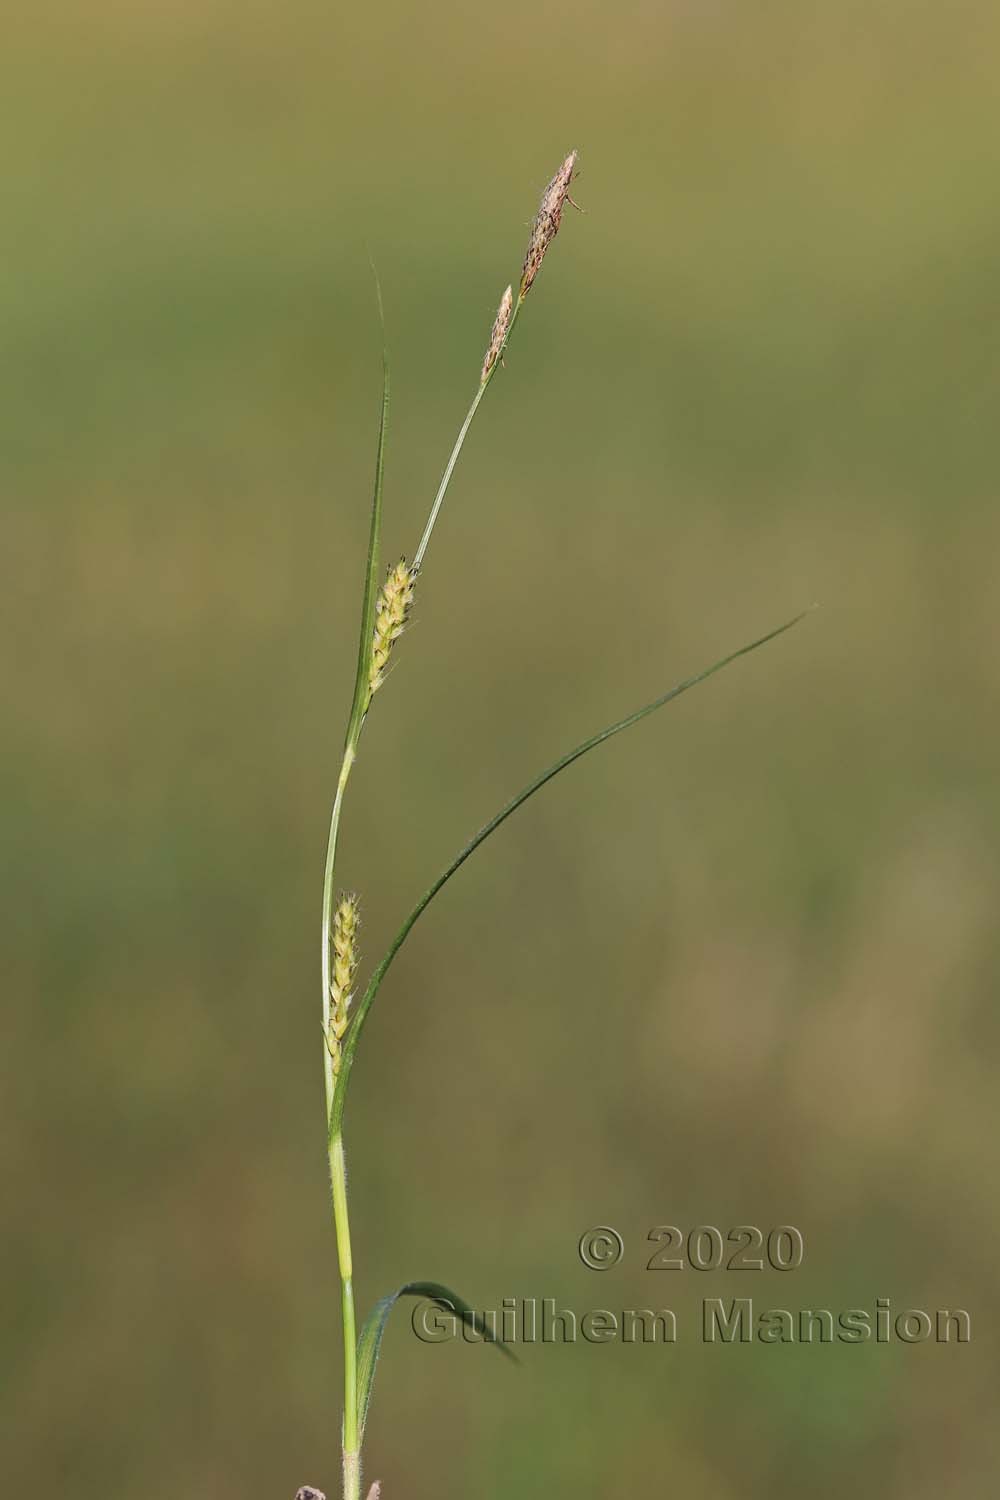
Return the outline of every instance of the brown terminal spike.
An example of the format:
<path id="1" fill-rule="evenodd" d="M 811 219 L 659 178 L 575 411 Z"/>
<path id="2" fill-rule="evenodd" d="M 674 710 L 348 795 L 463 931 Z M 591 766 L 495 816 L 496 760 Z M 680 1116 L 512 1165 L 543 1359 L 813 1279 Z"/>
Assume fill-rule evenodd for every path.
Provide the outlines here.
<path id="1" fill-rule="evenodd" d="M 534 281 L 548 247 L 558 232 L 565 204 L 569 197 L 569 188 L 574 176 L 578 154 L 574 149 L 566 158 L 546 188 L 532 227 L 521 276 L 518 301 L 523 300 Z"/>

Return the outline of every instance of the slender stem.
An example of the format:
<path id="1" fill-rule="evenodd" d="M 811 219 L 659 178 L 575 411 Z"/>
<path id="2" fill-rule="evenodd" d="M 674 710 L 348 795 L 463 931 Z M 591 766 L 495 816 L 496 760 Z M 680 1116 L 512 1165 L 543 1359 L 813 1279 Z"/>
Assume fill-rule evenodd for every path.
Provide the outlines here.
<path id="1" fill-rule="evenodd" d="M 338 1130 L 336 1142 L 331 1139 L 330 1128 L 335 1091 L 334 1059 L 330 1047 L 331 1000 L 331 930 L 336 855 L 342 804 L 371 696 L 370 681 L 377 586 L 378 558 L 381 523 L 385 446 L 389 401 L 388 361 L 385 352 L 383 319 L 383 384 L 372 510 L 359 639 L 357 671 L 343 757 L 331 817 L 323 881 L 321 949 L 322 1012 L 327 1131 L 336 1240 L 341 1273 L 345 1380 L 343 1433 L 344 1449 L 344 1500 L 360 1500 L 360 1456 L 358 1452 L 356 1350 L 352 1263 L 346 1193 L 346 1176 L 342 1141 Z"/>
<path id="2" fill-rule="evenodd" d="M 360 1458 L 357 1421 L 357 1359 L 352 1256 L 346 1186 L 346 1166 L 342 1135 L 329 1139 L 335 1081 L 333 1057 L 326 1039 L 329 1035 L 331 1002 L 331 927 L 333 903 L 333 883 L 340 818 L 344 794 L 354 761 L 363 715 L 352 715 L 332 810 L 323 883 L 321 964 L 323 995 L 324 1066 L 329 1145 L 328 1149 L 335 1235 L 342 1291 L 342 1320 L 344 1371 L 343 1445 L 343 1500 L 360 1500 Z"/>
<path id="3" fill-rule="evenodd" d="M 414 568 L 419 569 L 426 551 L 442 504 L 467 435 L 480 404 L 500 363 L 509 342 L 518 314 L 523 303 L 523 297 L 519 297 L 514 307 L 507 333 L 496 359 L 485 379 L 479 386 L 457 436 L 434 500 L 413 561 Z"/>
<path id="4" fill-rule="evenodd" d="M 324 1039 L 329 1036 L 331 996 L 331 926 L 333 905 L 334 875 L 339 827 L 343 797 L 356 754 L 357 738 L 349 736 L 339 776 L 331 817 L 324 875 L 322 906 L 321 972 L 322 980 L 322 1019 Z M 324 1040 L 324 1063 L 327 1115 L 329 1121 L 333 1098 L 335 1080 L 332 1055 Z"/>
<path id="5" fill-rule="evenodd" d="M 451 453 L 414 558 L 414 568 L 419 569 L 428 545 L 440 509 L 446 493 L 456 464 L 474 417 L 487 387 L 488 382 L 480 385 L 461 427 Z"/>
<path id="6" fill-rule="evenodd" d="M 385 429 L 388 404 L 388 376 L 384 366 L 383 398 L 366 590 L 363 608 L 358 670 L 346 742 L 331 815 L 323 882 L 321 962 L 325 1084 L 329 1159 L 335 1232 L 342 1289 L 342 1316 L 344 1352 L 343 1500 L 360 1500 L 361 1464 L 358 1412 L 356 1327 L 353 1285 L 353 1268 L 347 1198 L 346 1167 L 342 1133 L 342 1109 L 335 1111 L 337 1079 L 328 1040 L 331 1015 L 331 935 L 336 857 L 341 813 L 345 793 L 371 696 L 368 683 L 371 660 L 371 643 L 375 606 L 375 575 L 380 524 Z M 438 515 L 471 424 L 506 347 L 523 299 L 518 299 L 498 358 L 480 385 L 457 436 L 414 558 L 414 569 L 420 568 Z"/>
<path id="7" fill-rule="evenodd" d="M 346 1164 L 342 1136 L 339 1132 L 330 1143 L 329 1154 L 335 1230 L 342 1290 L 342 1316 L 344 1339 L 344 1393 L 343 1460 L 344 1500 L 360 1500 L 360 1453 L 358 1431 L 357 1361 L 352 1257 L 346 1183 Z"/>
<path id="8" fill-rule="evenodd" d="M 343 1500 L 360 1500 L 360 1458 L 357 1425 L 357 1369 L 356 1330 L 353 1285 L 353 1266 L 346 1187 L 346 1165 L 342 1136 L 339 1132 L 329 1143 L 329 1158 L 334 1224 L 342 1291 L 342 1322 L 344 1365 L 343 1460 Z M 349 736 L 342 764 L 332 811 L 323 886 L 322 953 L 324 1064 L 328 1128 L 332 1113 L 335 1078 L 332 1053 L 325 1039 L 329 1035 L 331 996 L 331 926 L 333 899 L 333 882 L 340 817 L 344 793 L 356 753 L 357 734 Z"/>

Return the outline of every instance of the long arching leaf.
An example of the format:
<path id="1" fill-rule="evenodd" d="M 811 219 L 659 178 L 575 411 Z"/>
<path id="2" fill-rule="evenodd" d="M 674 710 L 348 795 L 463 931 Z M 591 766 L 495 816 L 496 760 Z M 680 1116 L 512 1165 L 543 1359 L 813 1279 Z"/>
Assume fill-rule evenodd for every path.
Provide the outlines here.
<path id="1" fill-rule="evenodd" d="M 479 1314 L 458 1295 L 442 1284 L 420 1281 L 406 1284 L 377 1302 L 366 1320 L 359 1337 L 357 1352 L 359 1442 L 363 1439 L 374 1376 L 386 1323 L 394 1305 L 403 1296 L 423 1297 L 435 1303 L 444 1310 L 457 1316 L 487 1342 L 492 1343 L 505 1354 L 516 1361 L 513 1352 L 492 1333 Z"/>
<path id="2" fill-rule="evenodd" d="M 336 1084 L 330 1118 L 330 1139 L 341 1129 L 348 1082 L 361 1031 L 384 976 L 415 923 L 436 895 L 478 847 L 514 812 L 549 781 L 585 754 L 701 683 L 733 662 L 775 639 L 801 621 L 809 611 L 805 611 L 767 634 L 727 655 L 709 667 L 676 685 L 647 705 L 593 735 L 564 755 L 536 777 L 501 809 L 465 846 L 423 895 L 396 934 L 387 952 L 373 973 L 345 1038 L 341 1065 Z"/>

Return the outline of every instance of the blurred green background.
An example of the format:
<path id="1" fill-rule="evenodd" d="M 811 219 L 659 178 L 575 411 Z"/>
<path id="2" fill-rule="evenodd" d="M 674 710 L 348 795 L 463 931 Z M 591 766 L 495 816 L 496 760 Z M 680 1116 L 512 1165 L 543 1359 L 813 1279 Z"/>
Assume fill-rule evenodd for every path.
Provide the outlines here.
<path id="1" fill-rule="evenodd" d="M 412 550 L 542 188 L 569 147 L 580 148 L 582 217 L 568 216 L 477 424 L 427 561 L 413 629 L 368 728 L 345 819 L 341 871 L 364 897 L 366 955 L 376 957 L 417 893 L 472 830 L 538 767 L 591 730 L 815 600 L 822 607 L 793 633 L 582 763 L 516 817 L 434 905 L 387 980 L 355 1074 L 348 1129 L 359 1294 L 364 1305 L 408 1277 L 442 1278 L 484 1308 L 507 1296 L 550 1296 L 575 1309 L 672 1305 L 683 1329 L 676 1347 L 536 1347 L 516 1372 L 483 1348 L 421 1346 L 399 1314 L 379 1371 L 366 1466 L 389 1500 L 617 1495 L 983 1497 L 1000 1475 L 996 1422 L 998 831 L 997 435 L 1000 224 L 996 7 L 897 1 L 421 6 L 58 3 L 4 26 L 2 339 L 5 1014 L 5 1489 L 126 1500 L 289 1500 L 301 1482 L 337 1491 L 340 1322 L 325 1178 L 317 970 L 318 906 L 328 810 L 351 682 L 380 370 L 368 251 L 383 280 L 394 378 L 385 549 Z M 740 1295 L 766 1306 L 967 1307 L 971 1345 L 704 1348 L 695 1336 L 700 1298 Z M 652 1226 L 799 1225 L 806 1259 L 797 1273 L 647 1273 Z M 606 1222 L 625 1236 L 623 1265 L 600 1276 L 578 1262 L 578 1235 Z"/>

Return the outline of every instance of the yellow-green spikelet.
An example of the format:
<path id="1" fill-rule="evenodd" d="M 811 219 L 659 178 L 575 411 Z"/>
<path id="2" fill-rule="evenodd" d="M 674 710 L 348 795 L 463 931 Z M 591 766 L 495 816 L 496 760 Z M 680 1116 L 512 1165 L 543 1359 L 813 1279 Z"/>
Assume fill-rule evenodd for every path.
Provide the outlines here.
<path id="1" fill-rule="evenodd" d="M 332 971 L 328 1041 L 335 1073 L 339 1071 L 341 1059 L 341 1042 L 348 1025 L 350 1004 L 353 998 L 353 986 L 358 966 L 357 935 L 360 923 L 358 898 L 352 894 L 345 894 L 340 898 L 334 918 L 331 941 L 333 962 Z"/>
<path id="2" fill-rule="evenodd" d="M 408 565 L 405 558 L 390 568 L 377 600 L 373 636 L 373 650 L 369 683 L 370 694 L 374 694 L 385 680 L 385 671 L 393 645 L 405 629 L 413 599 L 416 576 L 416 571 Z"/>

